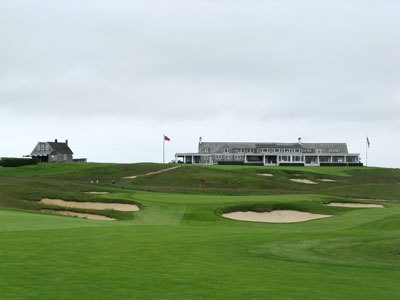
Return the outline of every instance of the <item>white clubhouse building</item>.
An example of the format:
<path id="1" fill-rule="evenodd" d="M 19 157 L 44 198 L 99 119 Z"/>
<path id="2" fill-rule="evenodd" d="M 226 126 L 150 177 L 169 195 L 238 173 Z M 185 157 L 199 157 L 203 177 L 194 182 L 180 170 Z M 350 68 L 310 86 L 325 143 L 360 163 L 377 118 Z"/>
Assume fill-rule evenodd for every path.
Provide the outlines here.
<path id="1" fill-rule="evenodd" d="M 347 147 L 347 143 L 302 143 L 301 138 L 299 138 L 297 143 L 253 143 L 231 142 L 203 142 L 200 137 L 198 148 L 198 153 L 175 153 L 175 163 L 204 164 L 252 164 L 268 166 L 291 165 L 317 166 L 332 165 L 360 165 L 360 153 L 349 153 Z"/>

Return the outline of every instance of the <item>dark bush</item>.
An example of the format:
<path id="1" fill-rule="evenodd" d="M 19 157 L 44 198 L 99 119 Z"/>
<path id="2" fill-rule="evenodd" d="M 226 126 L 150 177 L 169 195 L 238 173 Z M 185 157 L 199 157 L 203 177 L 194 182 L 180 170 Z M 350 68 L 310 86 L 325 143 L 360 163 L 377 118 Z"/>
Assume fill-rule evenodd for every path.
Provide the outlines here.
<path id="1" fill-rule="evenodd" d="M 304 166 L 304 163 L 281 163 L 278 165 L 283 166 Z"/>
<path id="2" fill-rule="evenodd" d="M 29 159 L 23 158 L 2 158 L 4 159 L 0 160 L 0 165 L 3 167 L 17 167 L 29 165 L 33 165 L 38 163 L 37 159 L 33 158 Z"/>
<path id="3" fill-rule="evenodd" d="M 242 161 L 218 161 L 218 165 L 244 165 L 244 162 Z"/>
<path id="4" fill-rule="evenodd" d="M 320 166 L 363 166 L 363 164 L 361 163 L 320 163 Z"/>

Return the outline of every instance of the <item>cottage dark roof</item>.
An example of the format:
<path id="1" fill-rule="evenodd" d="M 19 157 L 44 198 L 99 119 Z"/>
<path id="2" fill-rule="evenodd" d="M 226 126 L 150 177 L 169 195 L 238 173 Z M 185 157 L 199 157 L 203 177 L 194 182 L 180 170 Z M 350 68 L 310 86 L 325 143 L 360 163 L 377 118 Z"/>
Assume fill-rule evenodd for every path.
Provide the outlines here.
<path id="1" fill-rule="evenodd" d="M 328 153 L 333 150 L 335 150 L 340 153 L 348 153 L 347 143 L 303 143 L 302 146 L 306 149 L 321 149 L 323 153 Z"/>
<path id="2" fill-rule="evenodd" d="M 69 148 L 68 144 L 64 143 L 57 142 L 47 142 L 51 147 L 54 150 L 49 154 L 73 154 L 72 150 Z"/>

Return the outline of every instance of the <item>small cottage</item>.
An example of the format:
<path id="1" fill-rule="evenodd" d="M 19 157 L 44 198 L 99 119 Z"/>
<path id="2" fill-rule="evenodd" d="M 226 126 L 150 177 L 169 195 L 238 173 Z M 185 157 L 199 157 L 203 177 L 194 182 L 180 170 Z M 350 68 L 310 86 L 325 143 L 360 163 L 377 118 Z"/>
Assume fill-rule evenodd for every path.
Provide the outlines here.
<path id="1" fill-rule="evenodd" d="M 33 158 L 37 158 L 39 162 L 43 163 L 50 162 L 74 162 L 73 155 L 73 151 L 69 148 L 67 139 L 65 142 L 59 142 L 56 138 L 54 142 L 38 142 L 37 144 L 29 156 Z"/>

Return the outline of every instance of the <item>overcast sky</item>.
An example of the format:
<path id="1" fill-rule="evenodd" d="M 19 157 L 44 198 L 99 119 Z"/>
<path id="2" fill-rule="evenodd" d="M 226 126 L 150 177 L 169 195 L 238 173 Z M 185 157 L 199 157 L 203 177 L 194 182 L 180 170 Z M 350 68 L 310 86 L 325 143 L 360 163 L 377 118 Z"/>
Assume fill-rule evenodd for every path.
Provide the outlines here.
<path id="1" fill-rule="evenodd" d="M 299 136 L 306 142 L 347 142 L 350 152 L 360 153 L 365 163 L 365 141 L 368 134 L 371 144 L 368 155 L 369 165 L 400 168 L 400 5 L 398 1 L 167 1 L 75 1 L 67 0 L 37 1 L 0 0 L 0 156 L 21 156 L 30 153 L 37 142 L 68 139 L 76 157 L 87 157 L 90 162 L 121 162 L 162 161 L 162 137 L 164 133 L 171 138 L 166 150 L 168 161 L 173 159 L 174 152 L 196 152 L 199 135 L 206 141 L 281 142 L 296 142 Z"/>

